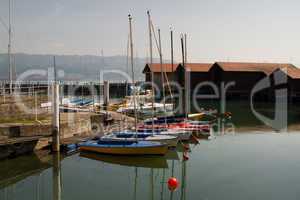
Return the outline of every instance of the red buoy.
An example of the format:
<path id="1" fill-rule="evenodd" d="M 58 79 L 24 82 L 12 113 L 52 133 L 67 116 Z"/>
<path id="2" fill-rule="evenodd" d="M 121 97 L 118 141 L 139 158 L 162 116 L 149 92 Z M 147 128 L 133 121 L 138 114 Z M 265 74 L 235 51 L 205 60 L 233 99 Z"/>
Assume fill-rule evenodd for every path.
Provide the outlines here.
<path id="1" fill-rule="evenodd" d="M 176 190 L 179 184 L 176 178 L 174 177 L 170 177 L 168 180 L 168 186 L 169 190 L 173 191 Z"/>

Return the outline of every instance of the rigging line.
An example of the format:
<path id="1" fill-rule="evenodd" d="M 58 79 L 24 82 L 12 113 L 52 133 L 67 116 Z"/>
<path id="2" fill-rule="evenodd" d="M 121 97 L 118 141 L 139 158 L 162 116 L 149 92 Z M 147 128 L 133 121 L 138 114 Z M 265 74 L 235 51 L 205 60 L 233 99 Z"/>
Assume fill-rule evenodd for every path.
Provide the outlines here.
<path id="1" fill-rule="evenodd" d="M 151 22 L 152 32 L 153 30 L 153 35 L 155 39 L 156 46 L 159 53 L 160 54 L 162 54 L 161 50 L 161 46 L 160 48 L 159 43 L 156 36 L 154 26 L 151 20 L 150 24 Z M 169 89 L 170 90 L 168 78 L 165 71 L 163 71 L 164 77 L 166 78 Z M 170 92 L 171 96 L 172 96 L 171 90 Z"/>
<path id="2" fill-rule="evenodd" d="M 159 51 L 160 58 L 160 62 L 161 76 L 162 88 L 163 92 L 162 90 L 163 94 L 163 98 L 164 112 L 166 112 L 166 108 L 165 101 L 166 103 L 165 96 L 165 87 L 164 72 L 163 74 L 164 70 L 162 57 L 162 53 L 161 49 L 162 51 L 161 38 L 160 29 L 158 29 L 159 42 L 159 46 L 160 52 Z M 165 125 L 166 123 L 166 118 L 165 120 Z"/>
<path id="3" fill-rule="evenodd" d="M 139 90 L 137 86 L 136 90 L 137 94 L 136 98 L 137 108 L 138 109 L 142 111 L 143 109 L 141 103 L 142 101 L 140 95 L 140 87 Z M 138 52 L 136 49 L 136 53 L 135 66 L 138 66 Z M 137 119 L 140 115 L 139 114 L 141 113 L 137 112 Z"/>
<path id="4" fill-rule="evenodd" d="M 130 36 L 128 33 L 127 44 L 127 49 L 126 53 L 127 57 L 126 62 L 126 73 L 129 74 L 129 44 Z"/>
<path id="5" fill-rule="evenodd" d="M 155 40 L 156 45 L 160 56 L 160 60 L 161 70 L 162 75 L 161 79 L 163 92 L 164 110 L 164 112 L 166 112 L 165 99 L 164 83 L 164 75 L 163 75 L 164 73 L 162 65 L 162 55 L 161 46 L 160 33 L 160 29 L 158 29 L 158 31 L 159 41 L 158 41 L 156 36 L 155 33 L 154 27 L 152 22 L 151 20 L 151 25 L 153 33 Z M 165 119 L 165 124 L 166 122 L 166 117 Z"/>
<path id="6" fill-rule="evenodd" d="M 158 52 L 160 52 L 160 50 L 158 42 L 155 31 L 154 26 L 151 20 L 151 26 L 153 34 L 155 41 L 155 42 Z"/>
<path id="7" fill-rule="evenodd" d="M 129 73 L 129 46 L 130 34 L 128 34 L 127 41 L 126 57 L 126 72 L 128 76 Z M 128 121 L 127 120 L 127 116 L 126 112 L 122 110 L 122 114 L 124 115 L 124 119 L 122 120 L 125 122 L 125 126 L 124 124 L 123 127 L 124 129 L 128 128 L 126 126 Z M 128 96 L 128 83 L 126 80 L 125 95 L 126 96 Z"/>
<path id="8" fill-rule="evenodd" d="M 147 13 L 148 17 L 148 23 L 149 39 L 149 46 L 150 62 L 150 67 L 152 67 L 153 61 L 153 49 L 152 38 L 151 23 L 151 19 L 150 12 L 148 9 Z M 152 135 L 154 132 L 154 119 L 155 115 L 154 106 L 155 101 L 154 82 L 154 73 L 152 69 L 151 71 L 151 90 L 152 96 L 151 94 L 152 112 Z"/>
<path id="9" fill-rule="evenodd" d="M 184 91 L 183 98 L 184 96 L 183 101 L 183 109 L 185 117 L 186 118 L 187 118 L 186 103 L 187 103 L 186 101 L 186 97 L 185 99 L 184 94 L 186 93 L 185 89 L 186 91 L 186 75 L 185 60 L 184 45 L 184 39 L 183 34 L 180 35 L 181 45 L 182 61 L 182 65 L 185 71 L 184 76 L 184 85 L 183 89 Z"/>
<path id="10" fill-rule="evenodd" d="M 137 122 L 138 122 L 137 116 L 136 97 L 136 89 L 135 85 L 134 70 L 133 53 L 133 47 L 132 24 L 132 18 L 130 14 L 128 16 L 129 20 L 129 24 L 130 38 L 130 50 L 131 64 L 132 78 L 133 94 L 134 111 L 135 121 L 135 133 L 137 133 Z M 137 134 L 136 135 L 136 140 L 137 138 Z"/>
<path id="11" fill-rule="evenodd" d="M 171 26 L 170 29 L 170 35 L 171 51 L 171 64 L 172 70 L 171 70 L 172 72 L 171 79 L 173 83 L 175 82 L 174 67 L 174 55 L 173 40 L 173 30 Z M 171 99 L 173 104 L 172 108 L 173 114 L 175 110 L 175 103 L 174 98 L 171 92 Z"/>
<path id="12" fill-rule="evenodd" d="M 153 34 L 155 41 L 158 52 L 161 53 L 161 50 L 159 46 L 157 38 L 155 32 L 154 26 L 151 20 L 151 25 L 153 33 Z M 173 98 L 173 97 L 169 83 L 169 81 L 165 71 L 163 71 L 164 76 L 166 79 L 168 87 L 169 93 L 170 91 L 171 98 Z"/>
<path id="13" fill-rule="evenodd" d="M 165 71 L 164 70 L 164 74 L 167 84 L 168 88 L 171 98 L 173 98 L 173 96 L 170 85 L 168 77 Z"/>

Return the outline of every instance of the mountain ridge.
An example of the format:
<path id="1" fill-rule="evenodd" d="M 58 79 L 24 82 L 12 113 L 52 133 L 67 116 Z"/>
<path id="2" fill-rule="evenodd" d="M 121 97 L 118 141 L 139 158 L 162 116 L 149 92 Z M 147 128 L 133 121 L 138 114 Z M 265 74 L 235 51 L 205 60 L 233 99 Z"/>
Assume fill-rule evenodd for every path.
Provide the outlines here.
<path id="1" fill-rule="evenodd" d="M 108 70 L 119 71 L 122 73 L 126 73 L 131 76 L 130 62 L 127 58 L 127 56 L 120 55 L 110 56 L 81 55 L 66 55 L 44 54 L 36 54 L 16 53 L 12 55 L 14 65 L 16 69 L 16 74 L 19 75 L 29 70 L 39 69 L 43 69 L 45 70 L 53 66 L 53 55 L 56 59 L 56 64 L 57 68 L 65 72 L 64 80 L 79 80 L 83 81 L 92 80 L 99 80 L 100 72 L 101 70 L 110 71 Z M 134 71 L 136 80 L 144 80 L 144 75 L 142 71 L 149 58 L 134 57 Z M 8 58 L 7 54 L 2 53 L 0 56 L 0 80 L 7 80 L 8 74 Z M 126 80 L 121 75 L 115 74 L 107 74 L 104 79 L 116 81 L 121 81 Z M 159 62 L 159 59 L 155 58 L 153 62 Z"/>

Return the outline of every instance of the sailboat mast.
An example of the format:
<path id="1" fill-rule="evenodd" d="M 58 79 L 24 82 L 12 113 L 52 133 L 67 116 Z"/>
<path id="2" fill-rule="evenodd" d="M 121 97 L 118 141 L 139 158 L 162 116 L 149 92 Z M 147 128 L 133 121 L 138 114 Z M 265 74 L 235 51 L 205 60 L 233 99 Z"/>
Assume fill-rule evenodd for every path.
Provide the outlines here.
<path id="1" fill-rule="evenodd" d="M 128 33 L 127 45 L 126 56 L 126 73 L 129 74 L 129 43 L 130 37 Z M 126 94 L 127 96 L 127 93 Z"/>
<path id="2" fill-rule="evenodd" d="M 185 67 L 185 85 L 184 83 L 185 87 L 185 106 L 186 118 L 188 118 L 188 114 L 190 110 L 189 93 L 190 92 L 189 75 L 188 69 Z M 184 61 L 185 65 L 187 64 L 187 34 L 184 34 L 184 54 L 185 52 Z"/>
<path id="3" fill-rule="evenodd" d="M 134 70 L 133 53 L 133 47 L 132 30 L 132 18 L 130 14 L 128 16 L 129 20 L 129 24 L 130 38 L 130 51 L 131 63 L 132 79 L 133 95 L 134 112 L 135 118 L 135 131 L 137 134 L 137 119 L 136 102 L 136 90 L 135 85 Z"/>
<path id="4" fill-rule="evenodd" d="M 163 98 L 164 110 L 166 113 L 165 97 L 165 88 L 164 77 L 163 62 L 162 57 L 162 53 L 161 38 L 160 29 L 158 29 L 159 45 L 159 50 L 160 62 L 161 76 L 162 88 Z"/>
<path id="5" fill-rule="evenodd" d="M 184 60 L 185 58 L 185 63 L 187 63 L 187 34 L 184 34 L 184 51 L 185 55 Z"/>
<path id="6" fill-rule="evenodd" d="M 172 27 L 170 31 L 171 41 L 171 59 L 172 71 L 172 75 L 174 71 L 174 63 L 173 48 L 173 32 Z M 174 79 L 174 74 L 173 77 Z"/>
<path id="7" fill-rule="evenodd" d="M 184 48 L 185 50 L 184 43 L 184 39 L 182 34 L 181 37 L 181 44 L 182 60 L 182 65 L 185 70 L 185 57 Z M 183 113 L 186 114 L 186 103 L 185 101 L 186 99 L 183 95 L 182 101 L 183 99 Z M 184 79 L 184 94 L 185 92 L 185 82 L 186 82 Z"/>
<path id="8" fill-rule="evenodd" d="M 151 20 L 150 11 L 147 11 L 148 19 L 149 38 L 149 45 L 150 61 L 150 67 L 152 66 L 153 62 L 153 52 L 152 37 L 151 24 Z M 154 92 L 154 73 L 152 69 L 151 71 L 151 85 L 152 101 L 152 134 L 154 131 L 154 100 L 155 102 L 154 95 L 155 95 Z"/>
<path id="9" fill-rule="evenodd" d="M 11 49 L 11 39 L 12 35 L 11 24 L 11 0 L 9 0 L 9 14 L 8 18 L 9 23 L 8 32 L 9 36 L 8 47 L 8 57 L 9 73 L 9 86 L 10 94 L 12 94 L 12 89 L 13 79 L 12 81 L 13 77 L 12 78 L 13 74 L 12 66 Z"/>
<path id="10" fill-rule="evenodd" d="M 174 59 L 173 44 L 173 32 L 172 27 L 170 32 L 171 40 L 171 57 L 172 73 L 172 81 L 175 82 L 174 67 Z M 173 107 L 173 113 L 175 110 L 175 103 L 174 99 L 172 99 Z"/>

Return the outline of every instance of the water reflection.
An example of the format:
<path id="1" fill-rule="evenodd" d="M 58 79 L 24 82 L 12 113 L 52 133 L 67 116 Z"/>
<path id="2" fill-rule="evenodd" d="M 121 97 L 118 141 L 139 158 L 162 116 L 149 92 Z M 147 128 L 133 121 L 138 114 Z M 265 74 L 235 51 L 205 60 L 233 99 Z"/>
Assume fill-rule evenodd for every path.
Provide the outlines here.
<path id="1" fill-rule="evenodd" d="M 24 196 L 29 199 L 34 199 L 38 200 L 43 199 L 48 199 L 61 200 L 61 155 L 59 154 L 49 154 L 49 151 L 40 151 L 35 154 L 22 156 L 17 158 L 4 160 L 0 162 L 0 182 L 1 200 L 20 199 Z M 52 194 L 48 192 L 49 186 L 52 185 L 47 183 L 52 182 L 53 191 L 52 189 Z M 52 169 L 52 180 L 48 175 L 47 170 Z M 25 186 L 21 193 L 18 193 L 19 189 L 19 186 Z"/>
<path id="2" fill-rule="evenodd" d="M 33 200 L 34 199 L 40 200 L 44 193 L 43 183 L 44 179 L 43 172 L 51 167 L 50 161 L 51 159 L 47 156 L 48 152 L 41 151 L 37 154 L 27 155 L 19 157 L 13 159 L 9 159 L 0 161 L 0 199 L 7 200 L 12 199 L 16 199 L 20 196 L 19 191 L 20 191 L 18 186 L 20 183 L 27 184 L 27 180 L 31 182 L 29 190 L 23 191 L 26 197 L 30 192 Z"/>
<path id="3" fill-rule="evenodd" d="M 4 160 L 0 162 L 0 189 L 16 184 L 18 182 L 23 180 L 27 178 L 27 177 L 40 175 L 42 172 L 44 170 L 51 167 L 50 163 L 48 161 L 47 163 L 47 158 L 44 158 L 44 160 L 40 160 L 40 158 L 35 154 L 31 155 L 28 155 L 12 159 Z"/>
<path id="4" fill-rule="evenodd" d="M 161 189 L 160 190 L 160 199 L 164 199 L 164 194 L 166 182 L 166 170 L 169 168 L 167 160 L 172 160 L 172 177 L 174 174 L 174 169 L 175 163 L 174 165 L 175 160 L 179 161 L 179 157 L 176 150 L 169 150 L 165 157 L 157 156 L 135 157 L 123 156 L 101 155 L 88 152 L 84 152 L 80 153 L 80 157 L 83 157 L 111 164 L 132 167 L 134 167 L 134 180 L 133 199 L 136 200 L 137 198 L 138 183 L 139 175 L 139 171 L 143 168 L 149 168 L 150 170 L 149 176 L 150 184 L 149 182 L 150 188 L 149 200 L 155 200 L 155 177 L 154 173 L 156 169 L 158 173 L 162 169 L 162 174 L 160 182 Z"/>
<path id="5" fill-rule="evenodd" d="M 81 152 L 79 156 L 83 157 L 104 162 L 108 163 L 121 165 L 126 166 L 138 167 L 149 168 L 168 168 L 168 164 L 166 159 L 165 157 L 157 156 L 138 157 L 122 156 L 104 155 L 87 152 Z M 174 156 L 171 152 L 169 156 Z"/>
<path id="6" fill-rule="evenodd" d="M 242 100 L 227 100 L 226 103 L 226 111 L 231 112 L 232 114 L 232 122 L 237 132 L 246 132 L 254 130 L 257 131 L 273 131 L 262 122 L 256 118 L 251 109 L 250 105 L 250 101 Z M 299 121 L 300 117 L 300 109 L 298 104 L 289 104 L 287 112 L 288 112 L 288 131 L 300 130 L 300 125 Z M 274 102 L 272 103 L 254 102 L 254 107 L 256 111 L 269 118 L 274 118 L 275 114 L 275 106 Z M 220 110 L 220 101 L 214 100 L 202 100 L 198 102 L 198 106 L 203 108 L 208 109 L 212 108 Z M 218 129 L 222 129 L 222 123 L 221 121 L 217 123 Z M 197 110 L 191 104 L 192 112 L 197 112 Z M 225 125 L 226 128 L 226 122 Z"/>
<path id="7" fill-rule="evenodd" d="M 179 160 L 179 156 L 177 150 L 178 149 L 174 150 L 169 150 L 165 156 L 163 157 L 167 160 L 171 160 L 174 161 L 175 160 Z M 177 145 L 180 146 L 182 145 Z"/>
<path id="8" fill-rule="evenodd" d="M 97 197 L 98 191 L 101 191 L 101 198 L 108 199 L 148 199 L 152 200 L 161 199 L 185 199 L 185 182 L 181 179 L 186 177 L 182 174 L 184 165 L 182 156 L 185 149 L 179 145 L 177 149 L 171 150 L 163 157 L 159 156 L 134 157 L 105 155 L 83 152 L 67 157 L 61 154 L 45 154 L 25 156 L 0 162 L 0 200 L 24 199 L 41 200 L 51 200 L 72 199 L 76 198 L 81 199 L 85 198 L 89 199 Z M 167 183 L 168 178 L 174 176 L 182 183 L 178 189 L 173 192 L 168 190 Z"/>
<path id="9" fill-rule="evenodd" d="M 181 176 L 182 174 L 181 181 L 182 179 L 181 186 L 181 194 L 180 198 L 181 200 L 185 200 L 186 198 L 186 162 L 188 161 L 183 161 L 182 163 L 182 167 Z"/>
<path id="10" fill-rule="evenodd" d="M 61 169 L 61 162 L 60 157 L 61 157 L 60 153 L 54 153 L 53 156 L 53 165 L 52 169 L 53 191 L 53 199 L 56 200 L 61 200 L 61 191 L 62 187 L 61 182 L 62 184 Z"/>
<path id="11" fill-rule="evenodd" d="M 175 161 L 175 160 L 179 160 L 178 153 L 176 152 L 177 157 L 178 159 L 174 159 L 172 160 L 171 169 L 171 177 L 174 177 Z M 172 189 L 170 192 L 170 200 L 173 200 L 173 195 L 174 191 Z"/>
<path id="12" fill-rule="evenodd" d="M 127 200 L 138 199 L 155 200 L 162 199 L 167 200 L 208 199 L 242 199 L 239 197 L 246 197 L 243 199 L 294 199 L 298 195 L 300 178 L 298 171 L 300 167 L 300 161 L 296 155 L 300 150 L 299 142 L 300 134 L 276 134 L 272 133 L 256 134 L 242 134 L 234 136 L 224 136 L 210 141 L 204 140 L 200 141 L 200 145 L 187 144 L 183 148 L 180 144 L 175 151 L 170 151 L 166 157 L 152 158 L 154 162 L 136 157 L 115 159 L 115 157 L 95 154 L 77 154 L 67 157 L 60 155 L 35 155 L 25 156 L 0 162 L 0 200 L 43 200 L 62 199 L 66 200 L 83 199 L 118 199 Z M 173 192 L 168 190 L 167 183 L 169 177 L 176 177 L 179 181 L 179 187 Z M 189 160 L 183 162 L 183 154 L 190 147 Z"/>
<path id="13" fill-rule="evenodd" d="M 135 168 L 134 172 L 135 171 L 134 186 L 134 198 L 132 199 L 136 200 L 137 198 L 137 188 L 138 174 L 138 169 L 136 166 Z"/>
<path id="14" fill-rule="evenodd" d="M 185 196 L 186 188 L 185 181 L 182 179 L 186 179 L 186 162 L 188 161 L 183 161 L 183 156 L 179 156 L 177 150 L 181 151 L 182 155 L 186 152 L 189 147 L 189 144 L 185 144 L 185 148 L 182 148 L 179 144 L 178 149 L 174 150 L 169 150 L 165 157 L 157 156 L 136 157 L 118 156 L 104 155 L 96 154 L 88 152 L 84 152 L 80 153 L 80 157 L 86 158 L 103 163 L 115 166 L 121 166 L 130 167 L 133 171 L 134 176 L 132 182 L 133 194 L 132 199 L 148 199 L 152 200 L 157 199 L 174 199 L 174 194 L 177 195 L 175 199 L 186 199 L 186 194 Z M 181 187 L 176 191 L 169 191 L 167 185 L 167 178 L 176 176 L 181 182 L 182 180 Z M 147 184 L 149 182 L 149 198 L 144 198 L 146 197 L 144 193 L 140 197 L 139 192 L 141 189 L 144 190 L 143 185 Z M 146 175 L 148 170 L 149 175 L 149 179 L 145 178 L 145 173 Z M 182 176 L 180 177 L 180 173 Z"/>

